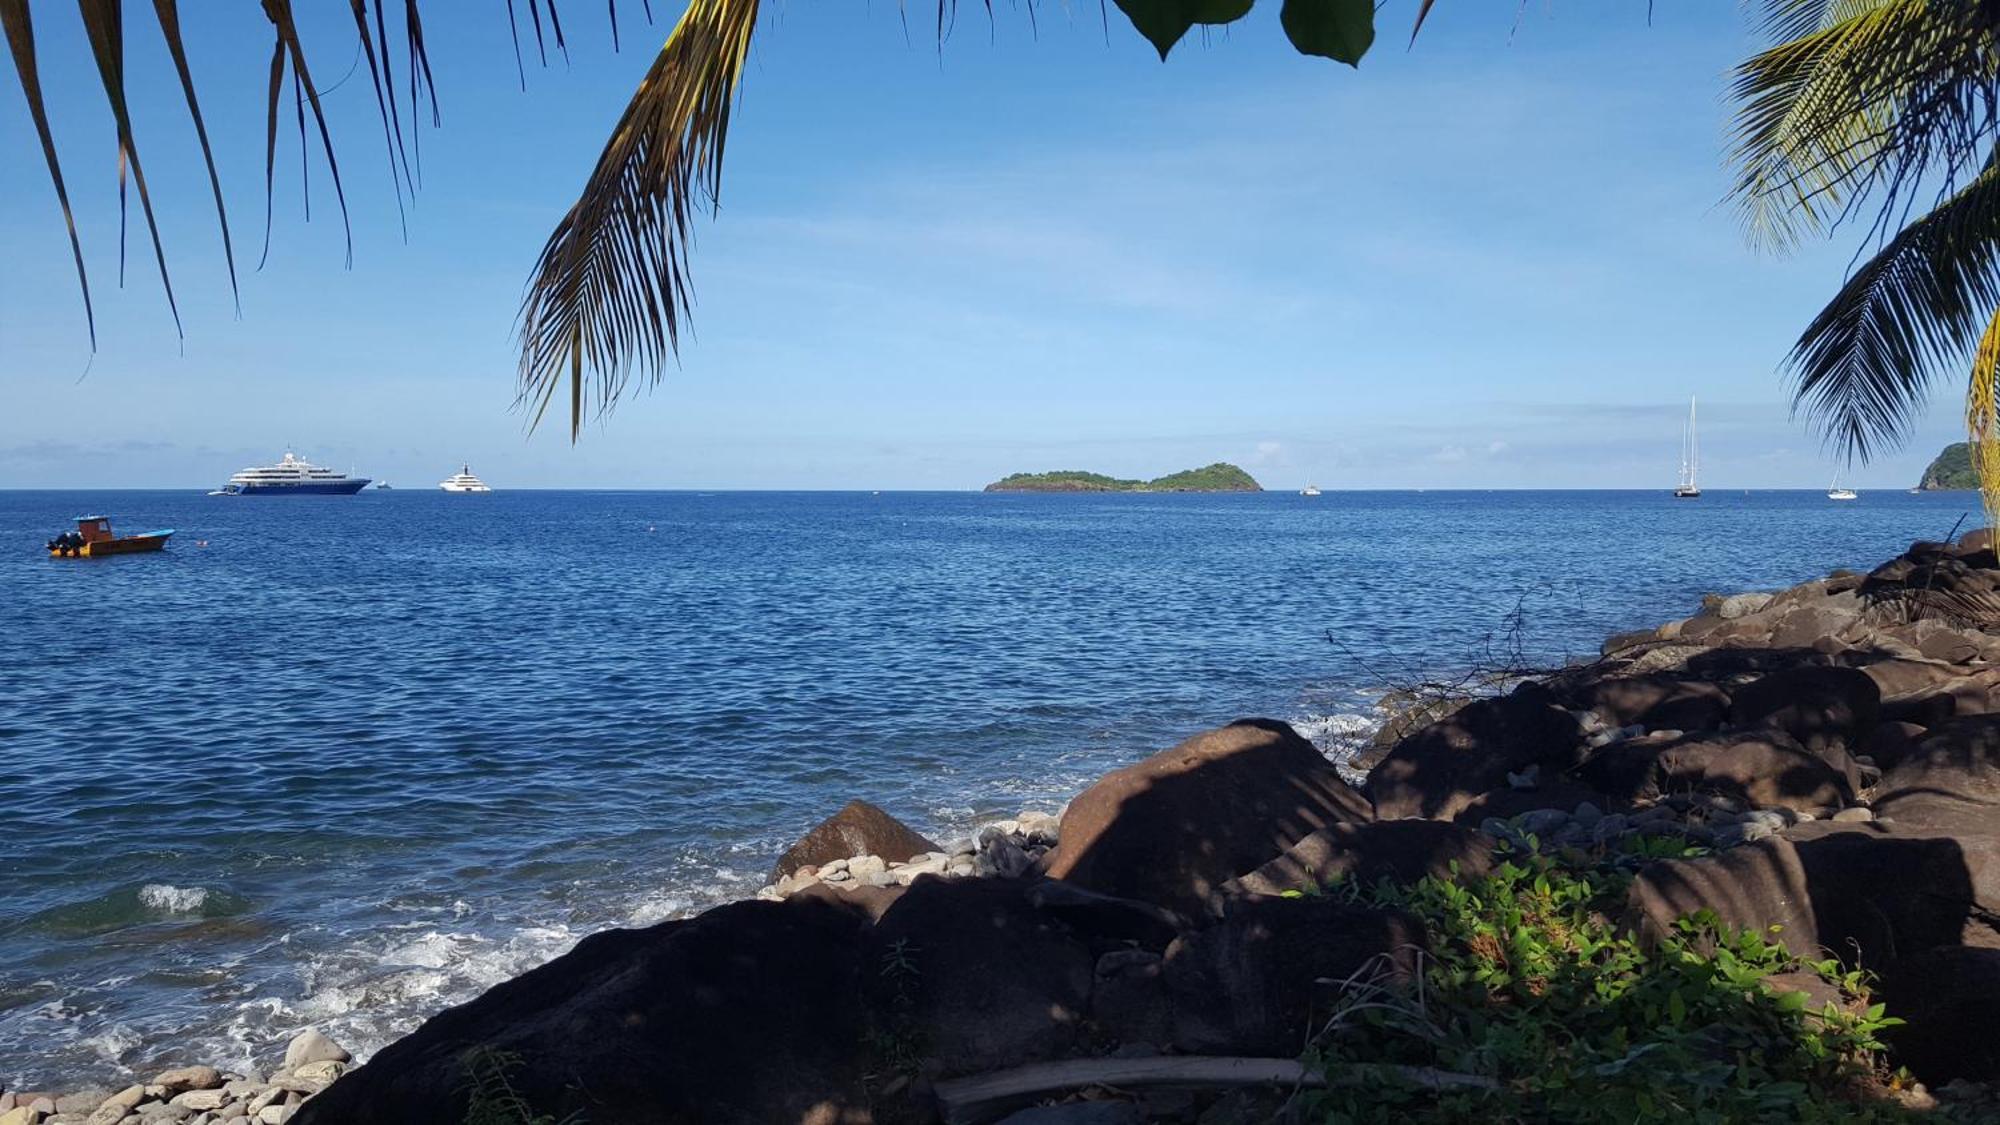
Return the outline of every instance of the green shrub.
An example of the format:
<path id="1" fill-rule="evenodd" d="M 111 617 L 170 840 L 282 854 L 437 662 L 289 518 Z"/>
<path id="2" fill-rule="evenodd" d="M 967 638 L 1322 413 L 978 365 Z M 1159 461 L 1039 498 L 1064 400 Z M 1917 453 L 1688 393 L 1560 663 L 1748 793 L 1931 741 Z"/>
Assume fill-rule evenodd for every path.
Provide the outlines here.
<path id="1" fill-rule="evenodd" d="M 514 1087 L 511 1076 L 524 1062 L 518 1054 L 489 1047 L 480 1047 L 468 1052 L 462 1060 L 465 1072 L 464 1087 L 468 1096 L 468 1106 L 462 1125 L 586 1125 L 581 1114 L 572 1114 L 560 1119 L 538 1112 Z"/>
<path id="2" fill-rule="evenodd" d="M 1865 975 L 1842 972 L 1836 962 L 1800 961 L 1765 933 L 1728 931 L 1709 913 L 1685 920 L 1656 948 L 1646 949 L 1613 924 L 1630 879 L 1617 860 L 1509 855 L 1489 877 L 1459 882 L 1431 877 L 1410 886 L 1338 887 L 1331 893 L 1416 914 L 1428 927 L 1431 947 L 1417 981 L 1353 982 L 1308 1057 L 1329 1074 L 1329 1088 L 1305 1096 L 1309 1119 L 1333 1122 L 1617 1122 L 1892 1121 L 1908 1114 L 1878 1097 L 1887 1079 L 1878 1032 L 1896 1023 L 1867 999 Z M 1492 1089 L 1428 1089 L 1366 1066 L 1386 1062 L 1488 1079 Z M 1806 993 L 1772 985 L 1770 977 L 1788 973 L 1811 974 L 1839 992 L 1842 1001 L 1811 1009 Z"/>

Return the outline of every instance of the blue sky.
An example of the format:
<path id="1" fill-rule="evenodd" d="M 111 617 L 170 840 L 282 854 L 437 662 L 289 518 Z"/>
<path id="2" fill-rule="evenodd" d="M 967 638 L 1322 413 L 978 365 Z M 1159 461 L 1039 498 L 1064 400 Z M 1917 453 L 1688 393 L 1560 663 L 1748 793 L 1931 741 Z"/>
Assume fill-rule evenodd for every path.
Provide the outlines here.
<path id="1" fill-rule="evenodd" d="M 697 232 L 697 319 L 679 368 L 570 442 L 560 423 L 530 434 L 513 404 L 513 314 L 536 251 L 570 200 L 666 28 L 627 20 L 623 54 L 612 53 L 601 3 L 564 8 L 572 56 L 517 80 L 502 4 L 427 6 L 444 128 L 423 135 L 424 180 L 402 241 L 365 66 L 327 97 L 355 230 L 349 270 L 323 164 L 314 156 L 312 223 L 300 211 L 298 136 L 281 134 L 270 261 L 261 271 L 263 98 L 270 31 L 254 3 L 184 5 L 192 60 L 218 153 L 242 270 L 242 318 L 231 307 L 206 181 L 150 8 L 130 5 L 128 47 L 141 154 L 157 199 L 187 335 L 176 340 L 134 205 L 125 289 L 119 290 L 113 127 L 73 9 L 36 4 L 43 75 L 95 286 L 100 348 L 91 356 L 60 219 L 11 70 L 0 84 L 0 384 L 0 487 L 208 486 L 289 446 L 322 461 L 403 484 L 431 484 L 466 462 L 497 487 L 969 488 L 1016 470 L 1087 468 L 1136 477 L 1232 459 L 1273 487 L 1663 487 L 1671 484 L 1688 395 L 1702 398 L 1705 485 L 1823 488 L 1834 465 L 1790 411 L 1779 363 L 1792 337 L 1836 287 L 1854 248 L 1847 239 L 1780 261 L 1748 250 L 1723 199 L 1727 69 L 1756 45 L 1738 6 L 1624 3 L 1440 4 L 1413 51 L 1400 46 L 1414 3 L 1390 0 L 1383 40 L 1358 70 L 1292 53 L 1269 0 L 1233 29 L 1182 44 L 1164 66 L 1117 12 L 1043 5 L 1034 32 L 1022 10 L 967 8 L 941 51 L 917 8 L 906 31 L 895 4 L 770 4 L 731 136 L 722 214 Z M 1860 487 L 1905 487 L 1957 428 L 1957 391 L 1945 385 L 1912 445 L 1848 475 Z M 348 6 L 327 0 L 304 27 L 310 61 L 323 87 L 347 72 L 356 48 Z"/>

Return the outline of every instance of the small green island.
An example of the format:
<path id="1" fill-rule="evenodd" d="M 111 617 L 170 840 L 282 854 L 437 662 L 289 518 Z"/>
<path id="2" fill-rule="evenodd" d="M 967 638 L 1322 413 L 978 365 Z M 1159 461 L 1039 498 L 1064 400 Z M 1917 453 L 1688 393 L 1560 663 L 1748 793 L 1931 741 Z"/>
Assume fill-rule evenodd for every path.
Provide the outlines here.
<path id="1" fill-rule="evenodd" d="M 1960 442 L 1947 445 L 1924 471 L 1919 486 L 1922 491 L 1969 490 L 1979 488 L 1977 474 L 1972 464 L 1970 443 Z"/>
<path id="2" fill-rule="evenodd" d="M 1262 486 L 1244 470 L 1232 464 L 1219 462 L 1200 468 L 1182 471 L 1148 481 L 1116 478 L 1097 473 L 1075 470 L 1012 474 L 985 487 L 986 492 L 1134 492 L 1151 493 L 1174 492 L 1262 492 Z"/>

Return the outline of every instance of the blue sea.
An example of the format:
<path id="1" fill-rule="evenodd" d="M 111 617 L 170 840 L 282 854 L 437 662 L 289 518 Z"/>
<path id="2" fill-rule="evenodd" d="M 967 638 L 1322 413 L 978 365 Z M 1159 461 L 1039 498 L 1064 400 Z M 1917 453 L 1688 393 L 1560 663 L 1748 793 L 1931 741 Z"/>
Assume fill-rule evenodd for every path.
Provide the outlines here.
<path id="1" fill-rule="evenodd" d="M 268 1064 L 291 1031 L 315 1024 L 362 1054 L 605 927 L 655 923 L 754 892 L 790 840 L 853 796 L 872 800 L 942 841 L 1027 808 L 1053 810 L 1102 772 L 1240 715 L 1285 717 L 1331 750 L 1377 721 L 1372 702 L 1387 683 L 1466 667 L 1518 616 L 1527 653 L 1541 661 L 1594 652 L 1605 634 L 1692 613 L 1702 593 L 1784 586 L 1843 566 L 1863 569 L 1977 511 L 1973 495 L 1876 492 L 1836 505 L 1817 492 L 1722 493 L 1680 503 L 1657 491 L 1137 495 L 543 492 L 448 495 L 426 490 L 328 498 L 216 498 L 185 492 L 0 493 L 0 1086 L 76 1086 L 176 1063 Z M 50 561 L 40 545 L 72 516 L 100 511 L 121 530 L 179 529 L 164 555 Z"/>

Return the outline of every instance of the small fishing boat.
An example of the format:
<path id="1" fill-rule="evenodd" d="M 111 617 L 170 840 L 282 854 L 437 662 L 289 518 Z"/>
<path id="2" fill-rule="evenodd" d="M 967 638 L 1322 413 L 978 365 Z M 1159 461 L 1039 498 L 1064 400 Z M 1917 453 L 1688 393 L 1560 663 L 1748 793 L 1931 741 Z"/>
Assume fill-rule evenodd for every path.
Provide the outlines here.
<path id="1" fill-rule="evenodd" d="M 1315 485 L 1309 484 L 1301 490 L 1300 495 L 1307 497 L 1316 497 L 1321 495 L 1321 490 Z"/>
<path id="2" fill-rule="evenodd" d="M 120 554 L 160 551 L 174 533 L 173 529 L 156 530 L 127 536 L 115 536 L 107 516 L 81 516 L 76 518 L 77 531 L 62 533 L 48 541 L 46 545 L 51 557 L 68 558 L 89 558 Z"/>

